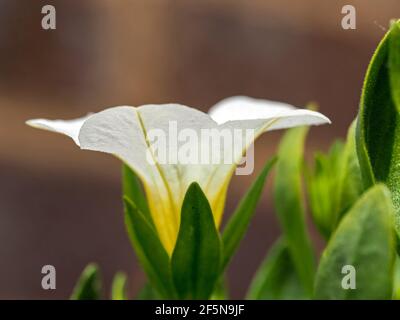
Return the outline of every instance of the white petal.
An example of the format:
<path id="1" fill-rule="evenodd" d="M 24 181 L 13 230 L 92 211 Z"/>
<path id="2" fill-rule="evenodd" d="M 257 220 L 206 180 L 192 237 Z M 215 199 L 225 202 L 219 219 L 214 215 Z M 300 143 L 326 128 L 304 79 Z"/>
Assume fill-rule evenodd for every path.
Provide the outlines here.
<path id="1" fill-rule="evenodd" d="M 147 105 L 139 107 L 114 107 L 92 115 L 83 125 L 80 131 L 79 140 L 83 149 L 105 152 L 113 154 L 131 167 L 141 178 L 144 183 L 151 211 L 160 237 L 168 252 L 172 252 L 179 228 L 181 207 L 185 193 L 192 182 L 197 181 L 206 193 L 212 207 L 217 202 L 215 192 L 206 192 L 207 186 L 210 176 L 217 165 L 201 165 L 161 163 L 151 164 L 147 158 L 150 143 L 147 138 L 151 130 L 161 130 L 165 135 L 167 143 L 167 151 L 174 155 L 178 153 L 178 146 L 169 143 L 170 135 L 175 140 L 171 131 L 171 121 L 176 123 L 178 132 L 182 129 L 192 129 L 200 136 L 200 129 L 216 128 L 217 124 L 206 114 L 195 109 L 175 104 L 165 105 Z"/>
<path id="2" fill-rule="evenodd" d="M 317 125 L 330 123 L 330 120 L 325 116 L 318 112 L 305 109 L 298 109 L 288 104 L 284 103 L 260 99 L 256 99 L 243 96 L 238 96 L 225 99 L 219 102 L 211 108 L 208 112 L 211 118 L 219 124 L 224 124 L 231 121 L 248 121 L 257 120 L 272 121 L 265 131 L 288 128 L 303 125 Z"/>
<path id="3" fill-rule="evenodd" d="M 98 151 L 112 154 L 116 156 L 131 167 L 143 178 L 149 181 L 150 177 L 147 174 L 147 164 L 145 156 L 146 144 L 138 119 L 136 107 L 126 106 L 119 106 L 110 108 L 92 115 L 83 124 L 79 133 L 79 140 L 81 148 L 87 150 Z"/>
<path id="4" fill-rule="evenodd" d="M 200 137 L 200 130 L 217 127 L 216 123 L 210 119 L 208 115 L 195 109 L 176 104 L 166 104 L 164 105 L 145 105 L 137 108 L 127 106 L 110 108 L 91 116 L 82 126 L 79 137 L 82 149 L 98 151 L 114 154 L 126 163 L 148 182 L 158 179 L 154 172 L 155 166 L 149 163 L 146 154 L 148 147 L 147 135 L 152 130 L 161 130 L 166 136 L 168 151 L 176 155 L 178 146 L 169 143 L 171 122 L 176 122 L 178 131 L 188 128 L 195 131 Z M 173 186 L 182 186 L 182 180 L 198 181 L 202 179 L 206 180 L 205 172 L 192 171 L 183 166 L 164 164 L 157 164 L 162 170 L 165 179 Z M 178 192 L 186 192 L 185 186 Z M 202 165 L 203 170 L 209 170 Z"/>
<path id="5" fill-rule="evenodd" d="M 234 143 L 216 150 L 221 153 L 219 158 L 223 159 L 222 153 L 228 150 L 233 156 L 230 163 L 184 164 L 158 161 L 154 164 L 148 161 L 148 156 L 155 158 L 154 151 L 150 148 L 149 133 L 153 130 L 159 130 L 165 134 L 167 152 L 174 155 L 178 153 L 178 145 L 170 144 L 170 136 L 174 140 L 174 133 L 170 131 L 172 122 L 176 123 L 176 129 L 178 133 L 185 129 L 191 129 L 199 138 L 203 129 L 229 130 L 242 129 L 254 129 L 256 139 L 263 131 L 300 125 L 319 124 L 330 122 L 327 118 L 317 112 L 299 109 L 285 104 L 242 97 L 235 97 L 224 100 L 212 108 L 209 115 L 192 108 L 176 104 L 158 105 L 147 105 L 136 108 L 128 106 L 114 107 L 86 117 L 70 121 L 37 119 L 28 121 L 29 125 L 39 128 L 61 133 L 69 136 L 83 149 L 105 152 L 115 155 L 132 168 L 139 176 L 144 184 L 151 212 L 162 242 L 168 252 L 172 252 L 179 228 L 181 206 L 187 188 L 194 181 L 200 184 L 210 202 L 217 224 L 221 219 L 227 187 L 235 167 L 235 162 L 239 161 L 243 152 L 252 140 L 245 145 Z M 198 146 L 200 148 L 210 142 L 200 139 Z"/>
<path id="6" fill-rule="evenodd" d="M 80 130 L 83 124 L 90 116 L 90 115 L 84 117 L 76 119 L 70 120 L 56 120 L 38 119 L 34 119 L 26 121 L 27 125 L 37 128 L 51 131 L 63 134 L 68 136 L 73 139 L 76 144 L 80 147 L 79 138 L 78 140 Z"/>

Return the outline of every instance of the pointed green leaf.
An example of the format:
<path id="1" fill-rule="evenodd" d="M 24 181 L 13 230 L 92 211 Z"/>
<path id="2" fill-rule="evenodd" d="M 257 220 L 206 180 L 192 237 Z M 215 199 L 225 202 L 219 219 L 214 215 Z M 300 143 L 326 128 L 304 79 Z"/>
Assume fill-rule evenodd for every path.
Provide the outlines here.
<path id="1" fill-rule="evenodd" d="M 361 172 L 356 150 L 356 142 L 355 138 L 356 124 L 356 120 L 354 120 L 351 125 L 348 131 L 343 160 L 345 161 L 341 172 L 339 172 L 340 178 L 340 183 L 339 187 L 340 193 L 339 216 L 336 222 L 336 227 L 339 223 L 341 218 L 353 205 L 358 199 L 364 191 L 364 186 L 362 181 Z"/>
<path id="2" fill-rule="evenodd" d="M 274 245 L 255 275 L 247 295 L 247 299 L 254 300 L 292 300 L 307 299 L 307 296 L 300 281 L 295 269 L 287 246 L 283 238 Z"/>
<path id="3" fill-rule="evenodd" d="M 340 141 L 336 141 L 332 146 L 328 154 L 316 153 L 315 156 L 314 167 L 308 170 L 307 179 L 307 183 L 310 207 L 313 220 L 318 229 L 325 239 L 329 239 L 330 235 L 334 229 L 339 215 L 340 207 L 340 200 L 341 192 L 340 192 L 342 173 L 344 169 L 344 144 Z"/>
<path id="4" fill-rule="evenodd" d="M 268 174 L 276 161 L 276 157 L 267 162 L 265 166 L 259 175 L 240 202 L 225 228 L 222 236 L 223 248 L 223 253 L 222 270 L 226 267 L 234 253 L 238 247 L 244 235 L 255 212 L 256 206 L 261 196 L 264 185 Z"/>
<path id="5" fill-rule="evenodd" d="M 142 186 L 140 181 L 136 174 L 126 165 L 124 163 L 123 167 L 122 178 L 123 191 L 123 195 L 129 199 L 133 202 L 148 221 L 148 222 L 154 226 L 154 223 L 152 218 L 150 212 L 145 194 L 144 194 Z"/>
<path id="6" fill-rule="evenodd" d="M 361 197 L 344 217 L 329 242 L 327 247 L 322 255 L 316 278 L 315 295 L 316 299 L 392 299 L 392 287 L 395 253 L 395 241 L 393 226 L 394 209 L 392 203 L 390 193 L 386 187 L 378 184 L 370 189 Z M 345 266 L 354 267 L 355 289 L 344 289 L 342 283 L 350 279 L 345 278 L 346 274 L 351 277 L 350 271 L 342 271 Z"/>
<path id="7" fill-rule="evenodd" d="M 307 179 L 307 183 L 310 207 L 313 219 L 320 232 L 328 240 L 331 234 L 335 230 L 343 215 L 354 203 L 363 192 L 363 186 L 361 176 L 355 145 L 355 123 L 354 121 L 348 132 L 346 144 L 343 144 L 339 141 L 333 144 L 328 154 L 316 153 L 314 168 L 308 170 Z"/>
<path id="8" fill-rule="evenodd" d="M 302 176 L 304 145 L 306 135 L 308 131 L 308 127 L 299 127 L 288 130 L 285 134 L 279 147 L 275 181 L 274 188 L 274 201 L 276 209 L 296 271 L 307 293 L 311 296 L 313 287 L 313 280 L 315 272 L 315 259 L 305 220 L 305 211 L 303 202 L 302 185 Z"/>
<path id="9" fill-rule="evenodd" d="M 180 298 L 201 299 L 207 299 L 212 293 L 219 276 L 221 253 L 221 246 L 219 236 L 208 200 L 197 183 L 192 183 L 188 189 L 183 202 L 181 213 L 181 220 L 180 227 L 176 244 L 171 260 L 174 282 Z"/>
<path id="10" fill-rule="evenodd" d="M 83 271 L 75 287 L 71 296 L 71 300 L 97 300 L 101 299 L 101 281 L 99 269 L 96 264 L 89 264 Z"/>
<path id="11" fill-rule="evenodd" d="M 126 300 L 128 299 L 126 293 L 126 286 L 127 278 L 126 274 L 122 273 L 123 272 L 118 272 L 114 277 L 112 284 L 112 289 L 111 296 L 112 300 Z"/>
<path id="12" fill-rule="evenodd" d="M 398 232 L 400 232 L 400 165 L 400 118 L 399 114 L 400 108 L 400 22 L 396 21 L 392 26 L 379 45 L 370 63 L 365 79 L 360 105 L 357 128 L 357 149 L 363 180 L 366 187 L 370 187 L 377 182 L 384 182 L 389 188 L 392 194 L 393 203 L 397 213 L 397 222 Z"/>
<path id="13" fill-rule="evenodd" d="M 125 222 L 131 241 L 139 260 L 149 279 L 149 280 L 163 298 L 171 299 L 175 298 L 175 291 L 173 286 L 169 256 L 162 245 L 155 230 L 143 215 L 132 202 L 131 200 L 125 197 L 124 199 L 125 207 Z"/>

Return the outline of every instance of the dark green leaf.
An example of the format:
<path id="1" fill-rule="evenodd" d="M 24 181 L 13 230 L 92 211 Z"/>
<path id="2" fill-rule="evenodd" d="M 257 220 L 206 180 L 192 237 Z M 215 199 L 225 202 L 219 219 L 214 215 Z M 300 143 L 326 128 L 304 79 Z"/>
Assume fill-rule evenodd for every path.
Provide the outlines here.
<path id="1" fill-rule="evenodd" d="M 150 212 L 145 194 L 144 194 L 142 186 L 140 181 L 136 174 L 126 165 L 124 163 L 123 168 L 122 178 L 123 184 L 123 196 L 131 200 L 148 221 L 151 225 L 155 226 L 152 218 Z"/>
<path id="2" fill-rule="evenodd" d="M 315 297 L 319 299 L 390 299 L 392 295 L 392 287 L 395 252 L 395 239 L 393 229 L 393 222 L 394 210 L 391 199 L 390 193 L 386 187 L 378 184 L 367 191 L 361 197 L 344 217 L 329 242 L 327 247 L 322 255 L 316 278 Z M 342 273 L 343 267 L 349 265 L 355 268 L 355 289 L 343 289 L 342 284 L 347 273 Z"/>
<path id="3" fill-rule="evenodd" d="M 256 300 L 280 300 L 307 299 L 307 296 L 296 272 L 287 246 L 283 238 L 273 246 L 268 255 L 260 267 L 255 276 L 250 287 L 247 297 L 247 299 Z"/>
<path id="4" fill-rule="evenodd" d="M 118 272 L 114 277 L 112 284 L 112 289 L 111 296 L 112 300 L 127 300 L 126 289 L 127 276 L 124 273 Z"/>
<path id="5" fill-rule="evenodd" d="M 315 259 L 313 250 L 309 237 L 305 220 L 305 211 L 303 202 L 302 185 L 302 175 L 304 144 L 305 138 L 308 131 L 308 127 L 299 127 L 288 130 L 285 134 L 279 147 L 276 173 L 274 189 L 274 201 L 276 209 L 284 234 L 293 263 L 301 281 L 301 282 L 310 296 L 313 288 L 313 280 L 315 272 Z"/>
<path id="6" fill-rule="evenodd" d="M 222 237 L 223 247 L 223 253 L 222 270 L 224 269 L 233 255 L 243 237 L 254 214 L 256 206 L 261 196 L 264 185 L 268 174 L 276 161 L 276 158 L 269 160 L 259 175 L 240 202 L 237 208 L 233 214 L 224 230 Z"/>
<path id="7" fill-rule="evenodd" d="M 366 187 L 370 187 L 377 182 L 384 182 L 389 188 L 392 194 L 393 203 L 397 213 L 397 228 L 400 233 L 400 119 L 399 115 L 400 105 L 400 22 L 395 22 L 378 47 L 370 63 L 365 80 L 361 100 L 356 135 L 357 149 L 363 180 Z"/>
<path id="8" fill-rule="evenodd" d="M 183 202 L 181 213 L 181 220 L 180 227 L 176 244 L 171 261 L 174 281 L 180 298 L 201 299 L 207 299 L 212 293 L 219 276 L 221 255 L 221 243 L 208 200 L 197 183 L 192 183 L 188 189 Z"/>
<path id="9" fill-rule="evenodd" d="M 97 265 L 93 264 L 89 264 L 83 271 L 75 287 L 71 296 L 71 300 L 97 300 L 101 299 L 101 284 L 100 273 Z"/>
<path id="10" fill-rule="evenodd" d="M 160 295 L 164 298 L 172 299 L 175 298 L 175 291 L 173 286 L 169 256 L 168 255 L 160 241 L 155 230 L 143 215 L 132 202 L 131 200 L 125 197 L 124 199 L 125 207 L 125 223 L 133 246 L 140 262 L 153 286 L 157 289 Z"/>

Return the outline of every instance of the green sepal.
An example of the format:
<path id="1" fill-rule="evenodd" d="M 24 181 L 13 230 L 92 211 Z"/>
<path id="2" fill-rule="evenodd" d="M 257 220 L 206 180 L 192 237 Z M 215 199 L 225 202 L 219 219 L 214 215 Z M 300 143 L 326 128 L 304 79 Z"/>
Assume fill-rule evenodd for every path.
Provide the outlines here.
<path id="1" fill-rule="evenodd" d="M 208 299 L 213 291 L 220 274 L 221 258 L 221 243 L 218 232 L 216 228 L 212 212 L 208 201 L 200 187 L 197 183 L 192 183 L 189 187 L 187 191 L 182 205 L 180 226 L 177 241 L 172 256 L 171 262 L 174 282 L 180 299 Z"/>
<path id="2" fill-rule="evenodd" d="M 154 226 L 154 222 L 151 216 L 146 197 L 144 193 L 142 185 L 140 180 L 133 170 L 129 168 L 126 164 L 123 164 L 122 171 L 122 185 L 123 197 L 126 197 L 132 201 L 151 225 Z"/>
<path id="3" fill-rule="evenodd" d="M 131 200 L 124 196 L 125 210 L 125 224 L 132 244 L 135 250 L 140 263 L 147 275 L 149 280 L 154 288 L 156 289 L 162 298 L 168 299 L 172 299 L 176 298 L 176 293 L 173 285 L 171 269 L 170 263 L 170 259 L 159 238 L 155 229 L 148 221 Z"/>

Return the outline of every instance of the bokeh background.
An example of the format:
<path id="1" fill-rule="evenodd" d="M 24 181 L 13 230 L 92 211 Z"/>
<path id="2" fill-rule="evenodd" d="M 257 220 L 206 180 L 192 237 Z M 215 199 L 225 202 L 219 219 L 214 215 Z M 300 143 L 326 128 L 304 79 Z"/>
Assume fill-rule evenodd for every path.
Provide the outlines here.
<path id="1" fill-rule="evenodd" d="M 123 269 L 129 276 L 129 290 L 134 295 L 145 282 L 124 230 L 121 199 L 120 174 L 121 165 L 118 160 L 104 154 L 79 151 L 68 138 L 31 129 L 23 124 L 26 119 L 39 117 L 58 118 L 73 118 L 114 105 L 177 102 L 205 110 L 224 97 L 241 94 L 287 102 L 300 106 L 315 100 L 320 106 L 320 111 L 332 119 L 333 125 L 311 129 L 307 145 L 307 158 L 316 150 L 326 150 L 335 138 L 345 136 L 347 128 L 356 114 L 364 73 L 374 49 L 387 28 L 390 18 L 400 17 L 400 2 L 396 0 L 354 0 L 350 1 L 288 0 L 92 0 L 74 1 L 0 0 L 0 299 L 67 299 L 81 271 L 88 262 L 97 262 L 101 267 L 107 292 L 114 272 Z M 270 179 L 250 229 L 229 269 L 230 286 L 233 298 L 242 298 L 255 270 L 280 232 L 273 208 Z M 230 187 L 226 212 L 227 217 L 267 158 L 275 152 L 281 133 L 275 132 L 264 136 L 256 144 L 256 172 L 251 176 L 234 177 Z M 55 5 L 57 12 L 57 30 L 47 32 L 41 28 L 41 7 L 46 4 Z M 46 264 L 55 265 L 57 272 L 57 290 L 46 291 L 41 288 L 41 267 Z M 344 4 L 353 4 L 357 11 L 357 30 L 341 29 L 341 9 Z M 322 247 L 321 241 L 313 231 L 317 249 Z"/>

